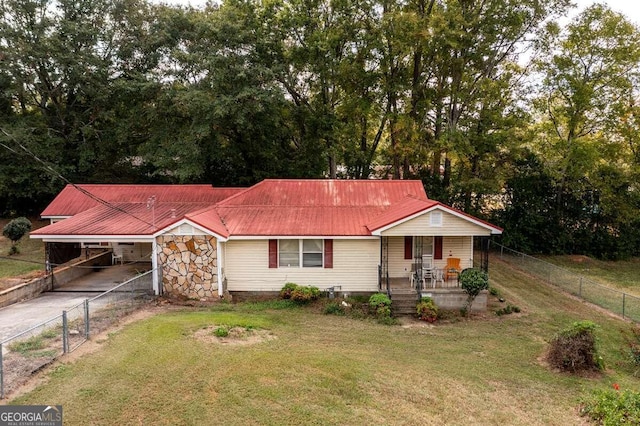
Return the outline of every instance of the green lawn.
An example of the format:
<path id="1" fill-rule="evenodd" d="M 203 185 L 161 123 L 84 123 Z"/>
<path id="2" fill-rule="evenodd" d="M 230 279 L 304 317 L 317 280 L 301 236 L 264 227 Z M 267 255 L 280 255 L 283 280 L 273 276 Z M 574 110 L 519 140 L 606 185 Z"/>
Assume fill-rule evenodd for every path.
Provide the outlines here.
<path id="1" fill-rule="evenodd" d="M 498 317 L 488 312 L 486 317 L 431 326 L 421 323 L 411 327 L 385 326 L 369 321 L 322 315 L 317 309 L 266 309 L 247 304 L 169 312 L 130 325 L 103 341 L 101 350 L 69 365 L 62 362 L 52 368 L 47 382 L 11 404 L 63 404 L 65 424 L 165 424 L 238 424 L 414 424 L 435 425 L 450 424 L 567 425 L 584 423 L 577 413 L 579 398 L 618 382 L 622 389 L 635 388 L 639 385 L 624 357 L 624 335 L 630 325 L 598 312 L 535 281 L 492 258 L 491 283 L 510 303 L 522 307 L 523 314 Z M 601 325 L 598 334 L 608 371 L 599 377 L 582 378 L 550 371 L 540 361 L 548 341 L 556 331 L 580 319 L 590 319 Z M 223 324 L 266 329 L 277 338 L 244 347 L 199 340 L 194 334 L 205 327 Z"/>
<path id="2" fill-rule="evenodd" d="M 640 296 L 640 258 L 634 258 L 624 261 L 605 261 L 599 260 L 585 256 L 567 255 L 561 256 L 552 256 L 540 257 L 545 261 L 549 262 L 572 271 L 598 283 L 638 296 Z"/>
<path id="3" fill-rule="evenodd" d="M 44 243 L 38 239 L 30 239 L 28 235 L 23 237 L 18 243 L 20 254 L 8 256 L 11 245 L 10 240 L 0 234 L 0 265 L 0 278 L 10 277 L 14 277 L 27 274 L 33 271 L 44 270 L 43 264 L 45 259 L 44 248 Z M 33 229 L 39 228 L 48 224 L 48 221 L 41 221 L 32 219 Z M 0 219 L 0 230 L 10 221 L 7 219 Z"/>

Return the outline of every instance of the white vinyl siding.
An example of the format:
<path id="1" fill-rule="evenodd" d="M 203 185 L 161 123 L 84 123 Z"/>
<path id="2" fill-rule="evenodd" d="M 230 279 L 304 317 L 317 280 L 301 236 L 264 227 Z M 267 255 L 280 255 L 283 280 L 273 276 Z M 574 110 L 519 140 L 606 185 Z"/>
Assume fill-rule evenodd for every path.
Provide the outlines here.
<path id="1" fill-rule="evenodd" d="M 441 220 L 441 225 L 438 226 L 432 225 L 431 216 L 433 212 L 429 212 L 395 226 L 380 233 L 384 236 L 427 235 L 435 236 L 439 235 L 444 236 L 449 236 L 490 235 L 490 230 L 486 229 L 467 220 L 458 217 L 448 212 L 437 210 L 442 215 Z"/>
<path id="2" fill-rule="evenodd" d="M 279 291 L 286 282 L 294 282 L 301 285 L 313 285 L 323 289 L 337 285 L 341 286 L 341 291 L 352 292 L 363 291 L 361 292 L 378 291 L 378 267 L 380 255 L 379 239 L 351 239 L 347 240 L 333 239 L 333 268 L 268 268 L 268 242 L 264 240 L 233 240 L 223 243 L 225 247 L 224 269 L 227 280 L 227 287 L 229 291 Z"/>

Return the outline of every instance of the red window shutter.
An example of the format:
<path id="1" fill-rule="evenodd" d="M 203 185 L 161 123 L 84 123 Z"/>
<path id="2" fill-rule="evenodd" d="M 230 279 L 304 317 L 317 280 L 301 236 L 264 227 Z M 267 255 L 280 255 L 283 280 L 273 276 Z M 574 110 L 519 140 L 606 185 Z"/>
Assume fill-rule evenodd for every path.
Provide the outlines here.
<path id="1" fill-rule="evenodd" d="M 324 267 L 327 268 L 333 268 L 333 240 L 331 239 L 325 239 L 324 242 Z"/>
<path id="2" fill-rule="evenodd" d="M 411 236 L 405 236 L 404 243 L 404 259 L 412 259 L 413 257 L 412 249 L 413 247 L 413 237 Z"/>
<path id="3" fill-rule="evenodd" d="M 443 237 L 441 236 L 435 236 L 434 239 L 434 259 L 441 260 L 443 257 Z"/>
<path id="4" fill-rule="evenodd" d="M 277 240 L 273 239 L 272 239 L 268 241 L 269 247 L 269 268 L 277 268 L 278 266 Z"/>

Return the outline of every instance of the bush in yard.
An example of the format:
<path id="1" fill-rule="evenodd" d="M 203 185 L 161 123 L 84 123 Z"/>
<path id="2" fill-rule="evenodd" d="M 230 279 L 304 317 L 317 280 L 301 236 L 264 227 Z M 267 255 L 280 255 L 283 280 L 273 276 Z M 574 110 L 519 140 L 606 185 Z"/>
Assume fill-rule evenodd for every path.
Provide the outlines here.
<path id="1" fill-rule="evenodd" d="M 337 302 L 331 302 L 325 306 L 324 310 L 324 314 L 331 315 L 337 315 L 341 316 L 345 315 L 345 309 Z"/>
<path id="2" fill-rule="evenodd" d="M 423 297 L 417 305 L 416 308 L 419 319 L 432 323 L 436 321 L 438 317 L 438 309 L 434 301 L 429 297 Z"/>
<path id="3" fill-rule="evenodd" d="M 280 292 L 280 297 L 284 299 L 290 299 L 298 303 L 305 303 L 316 300 L 320 297 L 320 290 L 316 287 L 310 286 L 310 287 L 298 285 L 294 283 L 286 283 L 283 287 Z"/>
<path id="4" fill-rule="evenodd" d="M 467 314 L 471 311 L 471 307 L 473 302 L 480 292 L 489 288 L 488 277 L 485 271 L 475 268 L 469 268 L 464 270 L 460 274 L 459 279 L 461 287 L 467 294 L 466 314 Z"/>
<path id="5" fill-rule="evenodd" d="M 627 337 L 628 353 L 630 360 L 635 369 L 634 375 L 637 375 L 640 370 L 640 327 L 635 326 L 631 331 L 631 337 Z"/>
<path id="6" fill-rule="evenodd" d="M 591 398 L 582 401 L 580 413 L 583 416 L 587 416 L 598 424 L 603 425 L 640 425 L 640 393 L 628 390 L 623 391 L 619 391 L 619 386 L 614 383 L 614 389 L 595 392 Z"/>
<path id="7" fill-rule="evenodd" d="M 582 321 L 574 322 L 571 326 L 559 332 L 551 341 L 550 348 L 547 359 L 551 366 L 564 371 L 576 372 L 594 370 L 601 370 L 605 367 L 603 361 L 597 350 L 595 332 L 597 325 L 590 321 Z"/>
<path id="8" fill-rule="evenodd" d="M 386 294 L 382 293 L 377 293 L 370 296 L 369 300 L 369 304 L 370 308 L 374 310 L 374 314 L 379 320 L 383 320 L 391 317 L 391 300 Z"/>
<path id="9" fill-rule="evenodd" d="M 282 288 L 280 292 L 280 297 L 283 299 L 289 299 L 291 298 L 291 294 L 298 286 L 298 285 L 294 283 L 288 282 Z"/>
<path id="10" fill-rule="evenodd" d="M 19 217 L 12 220 L 6 224 L 3 228 L 2 234 L 12 242 L 12 246 L 10 250 L 9 254 L 13 254 L 20 253 L 16 245 L 19 240 L 26 234 L 31 230 L 32 226 L 31 222 L 27 218 L 23 217 Z"/>

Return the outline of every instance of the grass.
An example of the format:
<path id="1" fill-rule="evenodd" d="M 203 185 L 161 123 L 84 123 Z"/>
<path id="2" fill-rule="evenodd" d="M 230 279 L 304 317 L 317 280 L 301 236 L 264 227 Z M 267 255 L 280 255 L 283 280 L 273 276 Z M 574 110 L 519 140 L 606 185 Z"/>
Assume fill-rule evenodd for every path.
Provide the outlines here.
<path id="1" fill-rule="evenodd" d="M 640 269 L 640 258 L 634 258 L 624 261 L 605 261 L 592 258 L 586 256 L 566 255 L 561 256 L 548 256 L 541 258 L 544 260 L 576 273 L 596 282 L 640 297 L 640 278 L 638 272 Z"/>
<path id="2" fill-rule="evenodd" d="M 45 257 L 44 248 L 44 243 L 38 239 L 30 239 L 28 235 L 23 237 L 17 244 L 21 253 L 9 256 L 8 254 L 11 246 L 11 241 L 0 234 L 0 256 L 5 257 L 0 259 L 0 278 L 15 277 L 27 274 L 34 271 L 44 270 L 44 261 Z M 37 229 L 48 224 L 48 221 L 42 221 L 31 218 L 33 229 Z M 11 220 L 8 219 L 0 219 L 0 230 Z"/>
<path id="3" fill-rule="evenodd" d="M 491 283 L 508 302 L 520 306 L 524 313 L 497 318 L 489 312 L 485 318 L 430 326 L 399 327 L 323 314 L 307 308 L 278 309 L 268 304 L 221 305 L 215 309 L 165 313 L 130 325 L 106 339 L 103 349 L 74 363 L 55 366 L 47 383 L 9 403 L 14 404 L 63 404 L 66 424 L 232 424 L 422 424 L 426 425 L 457 424 L 559 425 L 582 423 L 576 412 L 580 398 L 618 382 L 622 389 L 638 388 L 624 354 L 624 334 L 631 326 L 561 294 L 496 260 L 491 263 Z M 603 376 L 587 378 L 552 372 L 539 362 L 550 337 L 573 321 L 589 319 L 600 325 L 597 334 L 608 370 Z M 221 345 L 194 339 L 195 331 L 212 326 L 233 326 L 266 328 L 278 338 L 249 346 Z"/>

